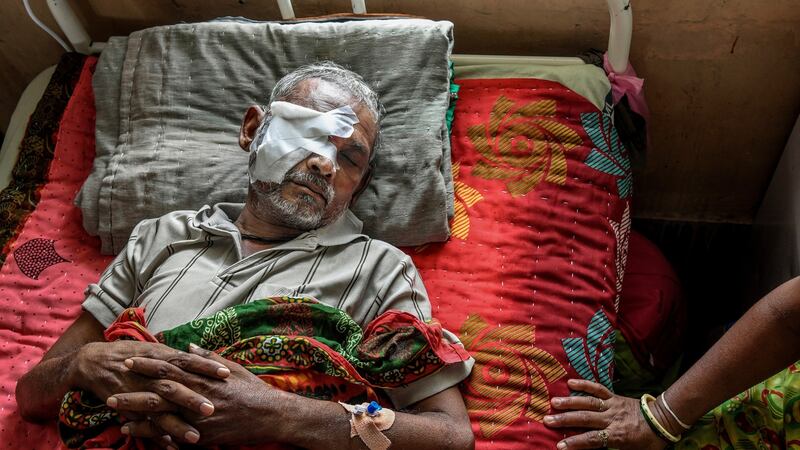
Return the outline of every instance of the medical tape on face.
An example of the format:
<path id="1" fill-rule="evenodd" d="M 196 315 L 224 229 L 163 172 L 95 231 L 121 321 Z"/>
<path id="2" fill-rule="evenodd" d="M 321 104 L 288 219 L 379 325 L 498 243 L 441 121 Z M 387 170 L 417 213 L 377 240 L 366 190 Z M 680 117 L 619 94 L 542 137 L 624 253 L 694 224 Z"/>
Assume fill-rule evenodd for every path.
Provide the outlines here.
<path id="1" fill-rule="evenodd" d="M 353 126 L 360 121 L 350 106 L 346 105 L 330 111 L 322 112 L 288 102 L 276 101 L 270 105 L 271 118 L 268 126 L 260 128 L 250 147 L 252 154 L 248 171 L 251 183 L 257 180 L 267 182 L 281 183 L 289 170 L 312 154 L 320 155 L 330 160 L 334 168 L 338 168 L 336 155 L 337 151 L 336 146 L 328 140 L 330 136 L 349 138 L 354 130 Z"/>
<path id="2" fill-rule="evenodd" d="M 392 427 L 395 420 L 395 415 L 394 411 L 382 407 L 376 414 L 372 415 L 364 412 L 369 404 L 354 405 L 338 402 L 344 409 L 351 413 L 350 423 L 351 427 L 350 438 L 358 436 L 367 447 L 371 450 L 386 450 L 390 447 L 391 442 L 382 432 Z"/>

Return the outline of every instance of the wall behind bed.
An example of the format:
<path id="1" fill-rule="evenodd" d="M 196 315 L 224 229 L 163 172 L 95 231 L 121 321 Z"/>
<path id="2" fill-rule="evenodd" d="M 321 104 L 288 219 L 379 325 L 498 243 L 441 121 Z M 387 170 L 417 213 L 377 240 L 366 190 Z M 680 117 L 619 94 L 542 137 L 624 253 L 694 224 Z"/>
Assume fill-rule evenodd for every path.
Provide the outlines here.
<path id="1" fill-rule="evenodd" d="M 647 162 L 636 178 L 635 208 L 638 217 L 699 221 L 751 223 L 800 107 L 800 11 L 795 0 L 713 0 L 702 2 L 691 0 L 634 0 L 634 40 L 631 58 L 638 71 L 647 79 L 647 93 L 653 114 L 652 143 Z M 444 0 L 424 2 L 413 0 L 368 0 L 369 12 L 400 12 L 453 21 L 456 25 L 456 53 L 573 55 L 590 47 L 605 47 L 609 18 L 603 0 Z M 101 40 L 153 25 L 202 20 L 225 15 L 240 15 L 262 19 L 278 19 L 280 15 L 274 0 L 115 0 L 83 0 L 74 2 L 94 39 Z M 61 48 L 31 23 L 19 1 L 5 1 L 0 4 L 0 80 L 5 87 L 0 93 L 0 126 L 4 132 L 13 107 L 25 84 L 44 68 L 56 62 Z M 300 17 L 349 11 L 349 0 L 296 0 L 295 11 Z M 43 0 L 31 0 L 32 7 L 48 23 L 53 24 Z"/>

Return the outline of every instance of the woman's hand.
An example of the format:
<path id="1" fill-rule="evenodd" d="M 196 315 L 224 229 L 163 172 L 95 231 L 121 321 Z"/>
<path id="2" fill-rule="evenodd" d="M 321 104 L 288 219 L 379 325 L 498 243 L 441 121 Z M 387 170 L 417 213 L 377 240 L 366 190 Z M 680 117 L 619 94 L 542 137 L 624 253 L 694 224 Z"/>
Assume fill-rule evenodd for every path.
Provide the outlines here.
<path id="1" fill-rule="evenodd" d="M 586 393 L 590 396 L 555 397 L 550 402 L 555 410 L 565 411 L 544 417 L 545 425 L 552 428 L 587 428 L 592 430 L 569 437 L 559 442 L 557 449 L 591 449 L 609 447 L 622 450 L 662 450 L 667 445 L 650 428 L 641 413 L 639 400 L 616 395 L 600 384 L 584 380 L 568 380 L 568 385 L 572 390 Z"/>

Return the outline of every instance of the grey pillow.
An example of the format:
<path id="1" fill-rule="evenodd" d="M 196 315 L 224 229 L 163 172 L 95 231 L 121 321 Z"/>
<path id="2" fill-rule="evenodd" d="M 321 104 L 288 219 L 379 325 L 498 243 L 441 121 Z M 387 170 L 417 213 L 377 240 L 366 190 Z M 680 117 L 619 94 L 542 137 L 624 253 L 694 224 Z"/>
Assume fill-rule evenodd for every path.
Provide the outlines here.
<path id="1" fill-rule="evenodd" d="M 93 90 L 95 99 L 96 119 L 95 146 L 95 158 L 93 162 L 93 169 L 76 197 L 75 202 L 82 210 L 84 228 L 92 235 L 98 235 L 98 198 L 101 182 L 106 173 L 106 169 L 116 147 L 119 130 L 119 111 L 120 87 L 122 68 L 127 47 L 127 37 L 111 37 L 99 58 L 93 78 Z"/>
<path id="2" fill-rule="evenodd" d="M 133 227 L 141 220 L 179 209 L 196 209 L 205 204 L 227 201 L 244 201 L 247 185 L 247 154 L 238 147 L 238 131 L 244 111 L 251 104 L 265 104 L 276 80 L 297 67 L 320 60 L 332 60 L 361 74 L 377 91 L 386 108 L 382 139 L 373 180 L 352 209 L 365 223 L 365 233 L 403 247 L 448 239 L 453 198 L 449 140 L 444 120 L 450 96 L 448 62 L 452 46 L 452 23 L 415 19 L 283 24 L 216 22 L 158 27 L 135 32 L 127 40 L 120 75 L 105 72 L 117 64 L 124 39 L 112 40 L 96 71 L 94 83 L 98 97 L 97 162 L 77 201 L 83 210 L 86 229 L 101 236 L 103 253 L 117 253 L 123 248 Z M 117 118 L 111 109 L 119 92 Z"/>

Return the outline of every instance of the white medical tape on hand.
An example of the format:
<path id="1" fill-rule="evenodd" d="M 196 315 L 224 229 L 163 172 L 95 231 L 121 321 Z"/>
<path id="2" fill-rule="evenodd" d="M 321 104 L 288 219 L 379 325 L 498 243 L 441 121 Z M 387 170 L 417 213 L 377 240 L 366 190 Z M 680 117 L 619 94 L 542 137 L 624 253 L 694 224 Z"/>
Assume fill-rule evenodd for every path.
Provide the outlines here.
<path id="1" fill-rule="evenodd" d="M 251 184 L 255 180 L 278 183 L 282 182 L 286 173 L 293 167 L 313 153 L 329 159 L 336 169 L 336 146 L 329 141 L 329 136 L 347 138 L 351 136 L 354 130 L 353 125 L 359 122 L 355 112 L 348 105 L 326 112 L 318 111 L 288 102 L 276 101 L 270 105 L 271 118 L 266 130 L 261 130 L 249 147 L 254 154 L 248 169 Z"/>

